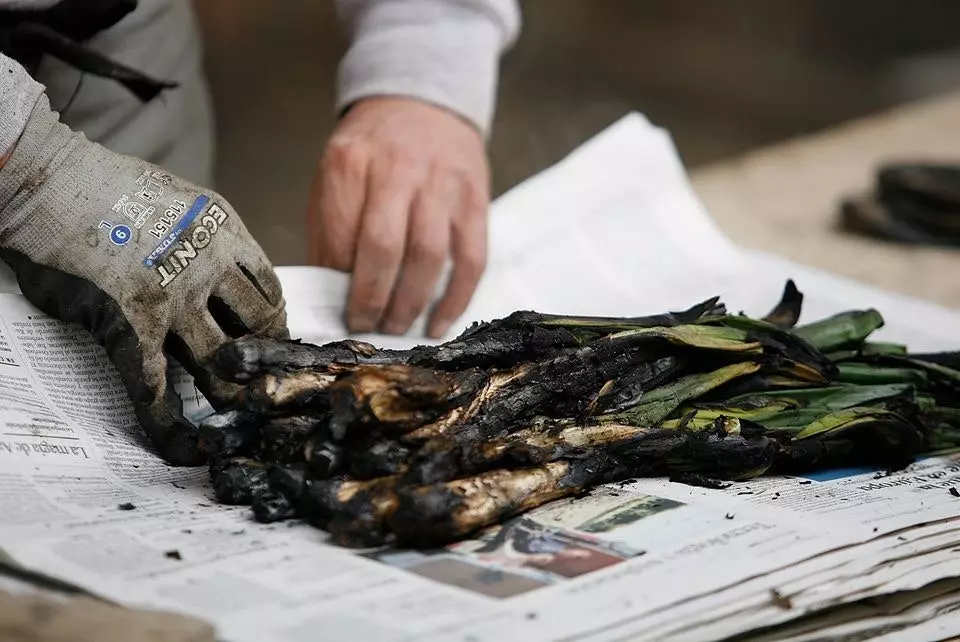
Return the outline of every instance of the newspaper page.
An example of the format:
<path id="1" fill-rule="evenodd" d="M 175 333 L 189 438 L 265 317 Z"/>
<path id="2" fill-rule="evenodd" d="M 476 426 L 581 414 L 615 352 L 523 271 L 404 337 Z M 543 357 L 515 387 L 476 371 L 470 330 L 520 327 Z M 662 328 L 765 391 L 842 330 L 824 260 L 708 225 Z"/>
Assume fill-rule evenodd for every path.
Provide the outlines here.
<path id="1" fill-rule="evenodd" d="M 735 517 L 742 506 L 762 506 L 782 524 L 797 520 L 831 535 L 859 533 L 862 545 L 843 546 L 800 564 L 741 583 L 736 592 L 698 596 L 672 611 L 645 619 L 634 638 L 655 640 L 686 639 L 692 630 L 707 627 L 716 638 L 773 625 L 845 603 L 924 587 L 934 582 L 957 576 L 955 551 L 960 542 L 960 519 L 956 499 L 949 491 L 960 462 L 956 456 L 928 458 L 895 475 L 849 470 L 786 478 L 762 478 L 718 492 L 651 480 L 638 480 L 630 486 L 639 491 L 657 491 L 661 496 L 721 507 Z M 612 639 L 635 632 L 625 624 Z"/>
<path id="2" fill-rule="evenodd" d="M 924 590 L 907 593 L 900 593 L 827 611 L 774 628 L 753 632 L 740 638 L 740 642 L 819 642 L 825 640 L 876 640 L 914 642 L 920 640 L 927 642 L 955 639 L 960 615 L 960 580 L 954 578 L 930 584 Z"/>
<path id="3" fill-rule="evenodd" d="M 696 597 L 713 594 L 740 595 L 750 579 L 784 572 L 831 551 L 844 551 L 875 536 L 853 516 L 833 533 L 823 520 L 806 520 L 772 503 L 739 501 L 679 494 L 664 480 L 605 487 L 581 499 L 553 503 L 459 544 L 436 551 L 347 551 L 324 542 L 324 533 L 295 523 L 264 526 L 252 522 L 246 509 L 217 506 L 212 500 L 205 469 L 169 468 L 151 453 L 105 354 L 84 332 L 38 313 L 17 294 L 0 295 L 0 546 L 19 562 L 125 603 L 183 611 L 215 622 L 225 640 L 400 639 L 556 639 L 626 630 Z M 719 293 L 734 307 L 761 314 L 777 300 L 785 277 L 796 278 L 815 317 L 855 306 L 875 306 L 888 314 L 887 332 L 925 350 L 950 347 L 960 320 L 950 312 L 736 248 L 717 230 L 692 193 L 668 136 L 632 114 L 546 172 L 505 195 L 494 205 L 491 221 L 491 266 L 463 322 L 492 318 L 520 309 L 593 314 L 640 314 L 684 307 Z M 340 315 L 347 277 L 324 270 L 280 268 L 294 335 L 314 341 L 344 337 Z M 889 526 L 925 521 L 925 515 L 889 508 Z M 202 398 L 185 394 L 193 416 L 202 415 Z M 868 494 L 872 491 L 844 487 L 836 492 Z M 417 337 L 393 340 L 410 345 Z"/>

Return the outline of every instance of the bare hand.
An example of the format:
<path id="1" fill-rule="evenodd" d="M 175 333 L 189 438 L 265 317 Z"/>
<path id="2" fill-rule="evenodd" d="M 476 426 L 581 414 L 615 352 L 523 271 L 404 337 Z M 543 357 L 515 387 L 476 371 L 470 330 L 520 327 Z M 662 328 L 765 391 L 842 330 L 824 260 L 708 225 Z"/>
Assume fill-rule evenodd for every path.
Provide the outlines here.
<path id="1" fill-rule="evenodd" d="M 486 219 L 489 200 L 489 171 L 482 137 L 476 129 L 449 111 L 414 99 L 384 97 L 361 100 L 344 116 L 329 141 L 315 176 L 308 213 L 310 258 L 313 263 L 353 273 L 345 316 L 350 331 L 404 334 L 431 301 L 448 259 L 454 264 L 445 291 L 430 313 L 427 333 L 432 337 L 442 336 L 467 307 L 486 265 Z"/>

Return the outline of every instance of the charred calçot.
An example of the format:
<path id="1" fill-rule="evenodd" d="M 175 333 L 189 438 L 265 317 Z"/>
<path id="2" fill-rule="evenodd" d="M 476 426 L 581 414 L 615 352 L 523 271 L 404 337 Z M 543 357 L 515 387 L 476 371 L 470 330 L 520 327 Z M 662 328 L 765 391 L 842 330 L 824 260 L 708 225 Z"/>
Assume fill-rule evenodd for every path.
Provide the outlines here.
<path id="1" fill-rule="evenodd" d="M 227 344 L 213 358 L 220 377 L 245 385 L 234 409 L 208 418 L 200 428 L 201 443 L 210 456 L 215 492 L 220 502 L 251 505 L 258 521 L 303 518 L 347 546 L 432 546 L 450 542 L 549 501 L 582 493 L 596 485 L 640 476 L 661 476 L 722 486 L 718 480 L 742 480 L 766 473 L 790 473 L 851 464 L 901 469 L 921 453 L 960 447 L 960 358 L 954 353 L 910 356 L 904 347 L 867 341 L 883 320 L 875 310 L 854 311 L 798 327 L 803 296 L 790 281 L 779 304 L 763 320 L 729 314 L 715 298 L 681 312 L 634 318 L 576 317 L 519 312 L 491 322 L 476 324 L 448 344 L 385 351 L 363 342 L 341 341 L 321 346 L 248 337 Z"/>

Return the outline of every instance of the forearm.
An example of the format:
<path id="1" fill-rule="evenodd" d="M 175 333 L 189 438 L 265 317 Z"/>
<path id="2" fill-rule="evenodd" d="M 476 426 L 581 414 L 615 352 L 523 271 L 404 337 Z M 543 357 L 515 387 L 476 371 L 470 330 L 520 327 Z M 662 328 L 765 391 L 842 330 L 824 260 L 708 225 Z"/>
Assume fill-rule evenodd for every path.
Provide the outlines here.
<path id="1" fill-rule="evenodd" d="M 341 111 L 361 98 L 386 95 L 414 97 L 451 110 L 468 120 L 486 135 L 489 131 L 493 115 L 500 55 L 511 45 L 519 32 L 520 16 L 516 0 L 336 0 L 339 15 L 350 32 L 352 44 L 341 64 L 339 72 L 337 110 Z"/>

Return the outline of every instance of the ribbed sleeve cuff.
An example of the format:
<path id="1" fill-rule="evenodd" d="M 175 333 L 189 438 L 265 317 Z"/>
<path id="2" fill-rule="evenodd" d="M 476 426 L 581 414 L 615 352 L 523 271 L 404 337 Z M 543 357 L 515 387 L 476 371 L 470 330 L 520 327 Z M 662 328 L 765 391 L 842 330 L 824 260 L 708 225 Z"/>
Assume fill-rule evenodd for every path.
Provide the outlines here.
<path id="1" fill-rule="evenodd" d="M 337 108 L 339 112 L 360 99 L 380 95 L 408 96 L 420 99 L 454 111 L 472 123 L 487 137 L 493 117 L 500 54 L 515 34 L 516 26 L 503 23 L 487 13 L 456 2 L 443 2 L 443 10 L 432 10 L 438 3 L 422 0 L 406 0 L 402 2 L 374 2 L 357 18 L 352 45 L 339 67 Z"/>

